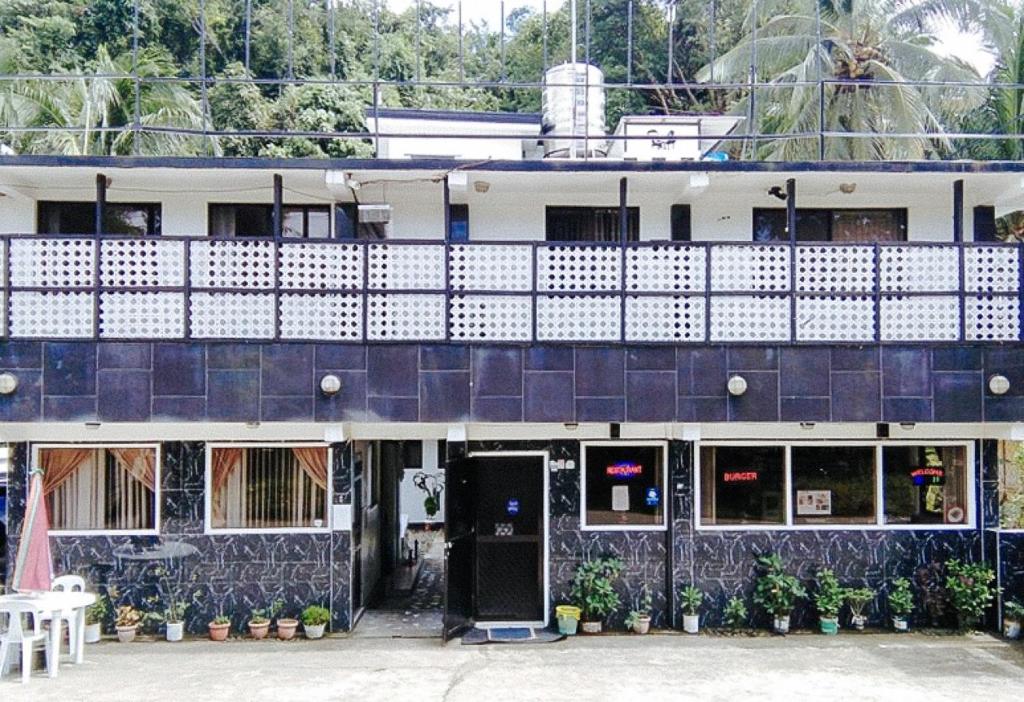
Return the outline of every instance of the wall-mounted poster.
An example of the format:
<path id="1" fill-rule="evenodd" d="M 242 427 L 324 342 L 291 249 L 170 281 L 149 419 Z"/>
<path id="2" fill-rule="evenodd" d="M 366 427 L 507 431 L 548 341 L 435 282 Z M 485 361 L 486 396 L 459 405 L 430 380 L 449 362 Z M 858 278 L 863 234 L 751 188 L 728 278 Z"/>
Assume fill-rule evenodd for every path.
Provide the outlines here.
<path id="1" fill-rule="evenodd" d="M 797 514 L 801 516 L 830 516 L 832 511 L 831 508 L 831 490 L 799 490 L 797 493 Z"/>

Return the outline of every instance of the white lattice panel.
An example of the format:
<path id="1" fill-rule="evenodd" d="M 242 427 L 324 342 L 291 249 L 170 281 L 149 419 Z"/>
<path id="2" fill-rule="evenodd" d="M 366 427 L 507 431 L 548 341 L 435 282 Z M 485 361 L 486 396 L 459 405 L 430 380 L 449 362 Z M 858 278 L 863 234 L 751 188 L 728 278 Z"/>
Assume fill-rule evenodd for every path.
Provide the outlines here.
<path id="1" fill-rule="evenodd" d="M 363 247 L 355 244 L 325 244 L 303 243 L 301 244 L 282 244 L 280 250 L 280 284 L 282 288 L 300 290 L 349 289 L 358 289 L 362 287 L 363 279 Z"/>
<path id="2" fill-rule="evenodd" d="M 407 341 L 444 339 L 445 333 L 446 297 L 442 294 L 394 294 L 384 295 L 378 294 L 368 296 L 368 338 L 374 340 L 386 340 Z"/>
<path id="3" fill-rule="evenodd" d="M 941 341 L 958 339 L 960 326 L 958 297 L 953 296 L 904 296 L 884 297 L 881 301 L 881 340 L 886 341 Z"/>
<path id="4" fill-rule="evenodd" d="M 880 277 L 881 289 L 886 292 L 936 292 L 957 291 L 959 284 L 959 255 L 957 247 L 945 246 L 881 246 L 880 251 Z"/>
<path id="5" fill-rule="evenodd" d="M 808 296 L 797 299 L 797 328 L 796 332 L 798 341 L 858 342 L 874 340 L 875 315 L 873 298 L 860 296 Z"/>
<path id="6" fill-rule="evenodd" d="M 801 291 L 818 292 L 868 292 L 874 290 L 874 248 L 869 246 L 813 246 L 799 245 L 797 249 L 796 280 L 797 289 Z"/>
<path id="7" fill-rule="evenodd" d="M 706 250 L 703 246 L 671 245 L 654 245 L 629 248 L 626 254 L 626 286 L 628 291 L 647 292 L 703 292 L 705 288 L 706 272 Z"/>
<path id="8" fill-rule="evenodd" d="M 152 287 L 169 287 L 182 286 L 185 280 L 184 269 L 184 252 L 185 243 L 181 241 L 159 241 L 151 238 L 145 239 L 140 238 L 123 240 L 105 240 L 101 242 L 101 283 L 107 287 L 131 288 Z"/>
<path id="9" fill-rule="evenodd" d="M 788 341 L 790 337 L 790 303 L 788 297 L 762 296 L 722 296 L 711 299 L 711 341 L 757 342 L 762 341 Z"/>
<path id="10" fill-rule="evenodd" d="M 533 246 L 476 244 L 478 245 L 453 245 L 450 250 L 449 264 L 450 270 L 449 280 L 452 290 L 483 291 L 531 291 L 532 285 Z"/>
<path id="11" fill-rule="evenodd" d="M 281 296 L 280 309 L 281 318 L 280 325 L 281 338 L 287 339 L 330 340 L 361 340 L 363 335 L 362 330 L 362 295 L 328 294 L 285 294 Z"/>
<path id="12" fill-rule="evenodd" d="M 179 339 L 184 337 L 184 294 L 171 292 L 148 293 L 138 292 L 115 292 L 101 294 L 100 333 L 102 337 L 109 338 Z"/>
<path id="13" fill-rule="evenodd" d="M 1019 252 L 1017 246 L 976 246 L 965 248 L 964 264 L 965 268 L 965 290 L 973 292 L 1017 292 L 1019 288 L 1019 270 L 1018 266 Z"/>
<path id="14" fill-rule="evenodd" d="M 695 296 L 645 296 L 641 297 L 626 297 L 626 341 L 677 342 L 697 342 L 705 340 L 705 301 L 703 297 Z"/>
<path id="15" fill-rule="evenodd" d="M 238 293 L 192 293 L 190 311 L 191 319 L 191 335 L 195 338 L 272 338 L 274 334 L 275 311 L 274 296 L 270 294 Z"/>
<path id="16" fill-rule="evenodd" d="M 195 288 L 273 289 L 274 285 L 274 242 L 232 240 L 228 241 L 202 241 L 190 242 L 191 285 Z"/>
<path id="17" fill-rule="evenodd" d="M 368 284 L 371 289 L 384 290 L 443 290 L 445 286 L 445 246 L 433 244 L 372 244 L 369 248 L 369 261 Z"/>
<path id="18" fill-rule="evenodd" d="M 984 295 L 965 298 L 965 313 L 966 339 L 973 341 L 1015 341 L 1020 339 L 1019 300 L 1014 296 L 992 296 Z"/>
<path id="19" fill-rule="evenodd" d="M 537 340 L 566 341 L 602 341 L 619 340 L 621 332 L 621 299 L 617 296 L 545 296 L 537 298 Z"/>
<path id="20" fill-rule="evenodd" d="M 711 248 L 711 286 L 713 291 L 781 291 L 788 290 L 790 286 L 790 250 L 788 246 L 757 244 L 759 245 L 716 245 Z"/>
<path id="21" fill-rule="evenodd" d="M 589 245 L 591 246 L 552 246 L 540 247 L 537 252 L 538 260 L 537 284 L 540 291 L 563 291 L 567 292 L 604 291 L 619 290 L 621 285 L 621 248 L 615 247 Z"/>
<path id="22" fill-rule="evenodd" d="M 450 335 L 453 340 L 508 341 L 531 341 L 533 330 L 532 297 L 526 296 L 498 295 L 459 295 L 452 298 L 450 314 Z"/>
<path id="23" fill-rule="evenodd" d="M 91 240 L 73 239 L 33 239 L 12 239 L 10 246 L 11 285 L 15 287 L 33 287 L 64 288 L 93 286 L 95 278 L 95 242 Z"/>
<path id="24" fill-rule="evenodd" d="M 79 338 L 93 337 L 93 294 L 84 292 L 74 293 L 13 292 L 11 296 L 10 315 L 10 333 L 12 337 Z"/>

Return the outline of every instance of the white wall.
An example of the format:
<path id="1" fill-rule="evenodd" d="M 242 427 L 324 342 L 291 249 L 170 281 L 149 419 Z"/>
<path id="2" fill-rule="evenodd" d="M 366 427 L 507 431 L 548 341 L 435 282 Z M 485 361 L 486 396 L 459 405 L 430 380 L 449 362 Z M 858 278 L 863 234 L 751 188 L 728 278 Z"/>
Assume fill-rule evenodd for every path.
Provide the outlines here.
<path id="1" fill-rule="evenodd" d="M 446 491 L 441 493 L 441 505 L 437 514 L 433 518 L 427 517 L 424 506 L 425 493 L 414 486 L 412 477 L 418 472 L 424 472 L 433 475 L 444 475 L 443 467 L 439 467 L 438 448 L 438 441 L 427 440 L 423 442 L 422 461 L 422 467 L 405 469 L 400 483 L 399 494 L 399 506 L 400 514 L 407 515 L 409 523 L 444 523 L 444 506 L 446 502 Z"/>

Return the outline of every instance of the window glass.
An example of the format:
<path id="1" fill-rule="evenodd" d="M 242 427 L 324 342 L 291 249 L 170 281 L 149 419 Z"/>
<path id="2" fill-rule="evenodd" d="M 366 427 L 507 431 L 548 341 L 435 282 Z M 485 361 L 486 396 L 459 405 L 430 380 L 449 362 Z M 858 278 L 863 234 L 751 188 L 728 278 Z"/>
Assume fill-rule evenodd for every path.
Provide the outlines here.
<path id="1" fill-rule="evenodd" d="M 1001 527 L 1009 529 L 1024 529 L 1024 442 L 1016 441 L 1000 441 L 998 447 L 1000 518 Z"/>
<path id="2" fill-rule="evenodd" d="M 462 204 L 451 204 L 449 210 L 450 227 L 449 238 L 450 242 L 469 242 L 469 218 L 468 205 Z"/>
<path id="3" fill-rule="evenodd" d="M 875 448 L 871 446 L 858 447 L 836 446 L 794 446 L 791 450 L 791 501 L 794 524 L 862 524 L 876 522 L 875 501 Z"/>
<path id="4" fill-rule="evenodd" d="M 43 472 L 43 488 L 52 530 L 142 530 L 155 529 L 155 497 L 157 474 L 155 448 L 118 447 L 102 448 L 61 448 L 44 448 L 39 450 L 39 465 Z"/>
<path id="5" fill-rule="evenodd" d="M 551 207 L 546 208 L 546 240 L 553 242 L 620 242 L 619 223 L 619 207 Z M 630 206 L 627 210 L 627 241 L 637 241 L 639 237 L 639 208 Z"/>
<path id="6" fill-rule="evenodd" d="M 225 204 L 215 203 L 208 206 L 208 227 L 209 235 L 223 237 L 273 237 L 273 206 L 269 204 Z M 282 236 L 293 238 L 328 238 L 330 233 L 330 208 L 326 206 L 287 205 L 282 207 Z"/>
<path id="7" fill-rule="evenodd" d="M 95 202 L 39 201 L 37 211 L 37 232 L 44 234 L 95 234 Z M 158 235 L 161 230 L 161 205 L 157 203 L 107 203 L 105 207 L 103 234 Z"/>
<path id="8" fill-rule="evenodd" d="M 781 446 L 716 446 L 701 448 L 701 524 L 708 525 L 779 524 L 785 523 L 784 503 L 785 464 L 785 449 Z"/>
<path id="9" fill-rule="evenodd" d="M 849 208 L 821 209 L 797 208 L 797 241 L 834 241 L 842 243 L 868 243 L 906 240 L 906 229 L 907 211 L 902 208 L 876 209 L 855 209 Z M 786 210 L 782 208 L 755 208 L 753 214 L 753 240 L 758 242 L 789 241 L 786 223 Z"/>
<path id="10" fill-rule="evenodd" d="M 213 528 L 281 528 L 320 527 L 325 524 L 327 501 L 327 484 L 329 475 L 327 447 L 219 447 L 211 449 L 211 515 Z"/>
<path id="11" fill-rule="evenodd" d="M 663 455 L 663 445 L 592 445 L 584 447 L 583 458 L 585 468 L 586 526 L 663 526 L 665 493 Z"/>
<path id="12" fill-rule="evenodd" d="M 966 479 L 966 452 L 964 446 L 930 446 L 926 445 L 904 446 L 884 446 L 883 457 L 885 523 L 890 524 L 964 524 L 968 523 Z"/>

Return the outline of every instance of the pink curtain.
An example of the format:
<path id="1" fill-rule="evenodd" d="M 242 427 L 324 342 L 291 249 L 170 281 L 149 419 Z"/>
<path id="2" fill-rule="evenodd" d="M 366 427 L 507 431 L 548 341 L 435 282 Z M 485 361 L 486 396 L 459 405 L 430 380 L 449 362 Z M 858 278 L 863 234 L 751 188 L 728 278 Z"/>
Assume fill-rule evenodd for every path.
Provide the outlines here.
<path id="1" fill-rule="evenodd" d="M 214 496 L 225 486 L 230 475 L 233 471 L 240 468 L 243 458 L 243 449 L 239 448 L 214 448 L 212 451 L 212 472 L 213 494 Z"/>
<path id="2" fill-rule="evenodd" d="M 327 489 L 328 470 L 327 461 L 327 449 L 322 447 L 299 447 L 291 449 L 299 465 L 315 484 L 323 490 Z"/>
<path id="3" fill-rule="evenodd" d="M 41 449 L 40 454 L 40 461 L 43 472 L 43 495 L 49 495 L 71 478 L 81 465 L 91 458 L 93 449 L 63 448 L 57 449 Z"/>
<path id="4" fill-rule="evenodd" d="M 120 468 L 124 470 L 140 482 L 151 491 L 155 491 L 155 450 L 147 448 L 111 448 L 109 450 Z"/>

